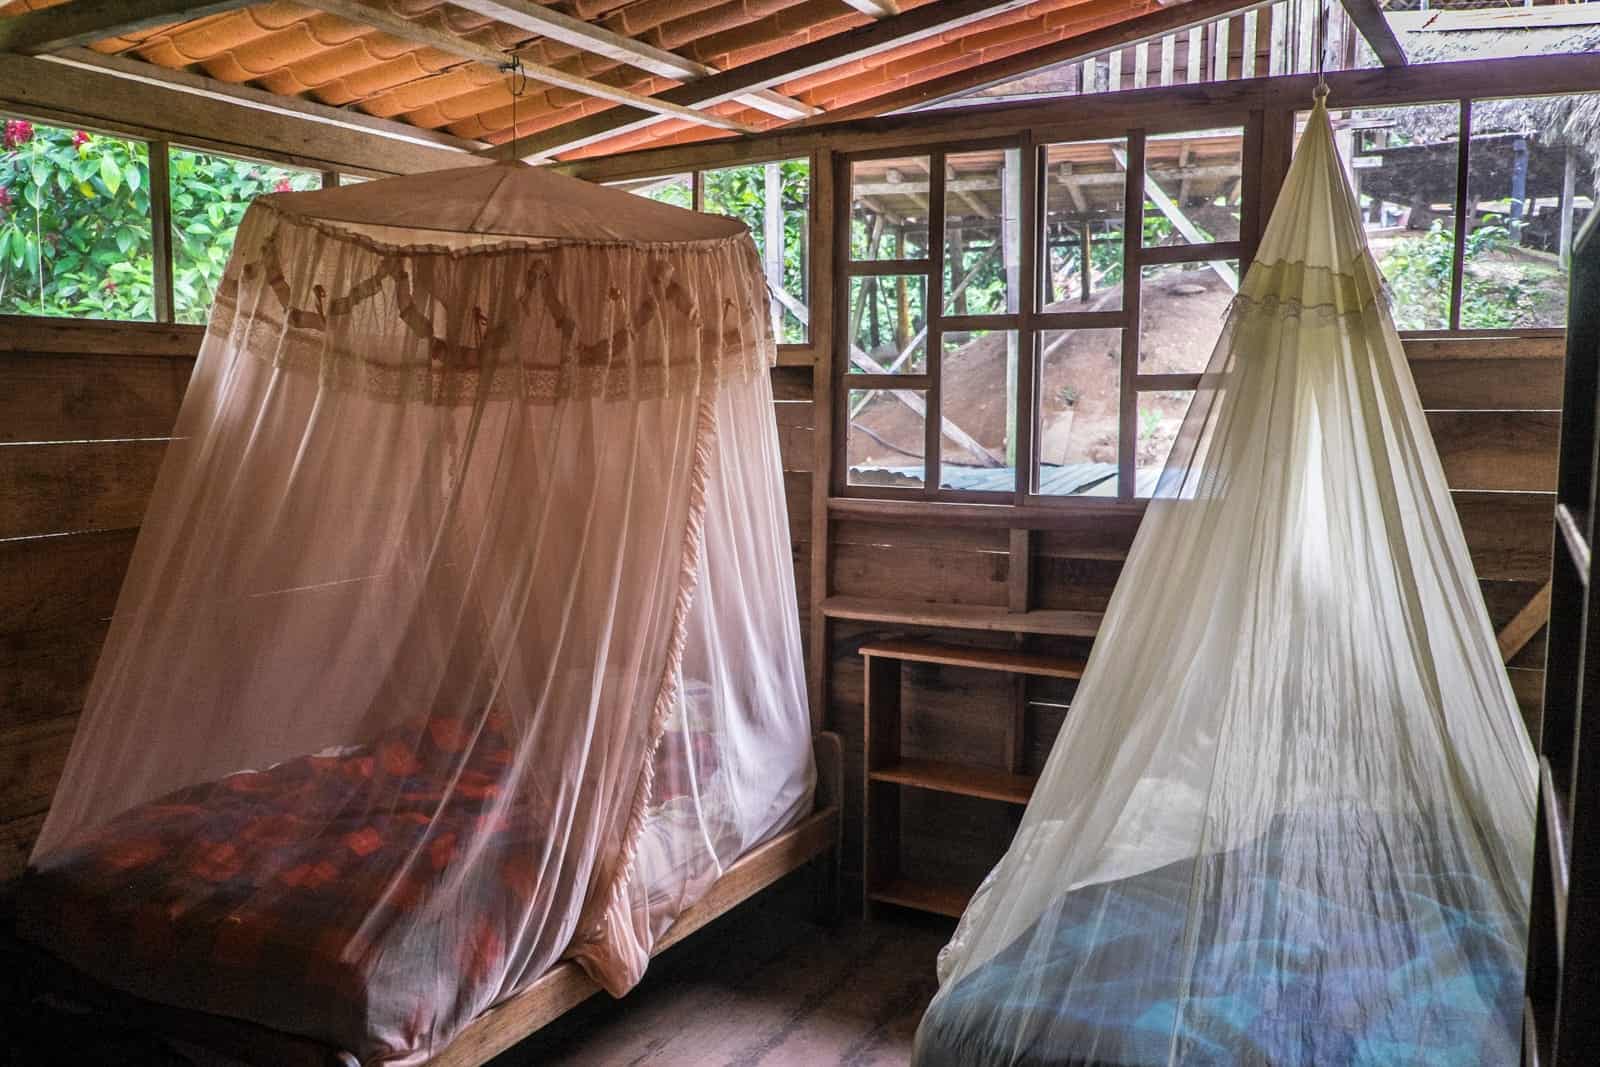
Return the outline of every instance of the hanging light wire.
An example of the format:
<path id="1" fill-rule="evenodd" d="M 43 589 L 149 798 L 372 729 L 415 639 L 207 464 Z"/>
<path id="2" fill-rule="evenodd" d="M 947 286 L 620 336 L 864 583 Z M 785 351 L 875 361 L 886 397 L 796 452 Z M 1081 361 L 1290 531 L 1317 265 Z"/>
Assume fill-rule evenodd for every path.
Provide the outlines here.
<path id="1" fill-rule="evenodd" d="M 1315 100 L 1325 100 L 1329 94 L 1329 89 L 1325 75 L 1328 23 L 1330 15 L 1330 0 L 1319 0 L 1316 28 L 1316 47 L 1317 81 L 1313 94 Z"/>
<path id="2" fill-rule="evenodd" d="M 517 138 L 517 101 L 527 90 L 528 78 L 520 57 L 513 53 L 509 53 L 507 61 L 499 65 L 499 70 L 510 75 L 511 109 L 511 135 L 507 142 L 507 163 L 516 162 L 514 146 Z"/>

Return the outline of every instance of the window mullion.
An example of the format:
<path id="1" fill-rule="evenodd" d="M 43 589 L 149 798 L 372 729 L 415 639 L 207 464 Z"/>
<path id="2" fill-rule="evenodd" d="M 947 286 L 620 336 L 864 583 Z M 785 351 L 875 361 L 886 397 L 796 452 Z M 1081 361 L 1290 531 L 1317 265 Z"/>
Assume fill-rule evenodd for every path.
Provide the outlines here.
<path id="1" fill-rule="evenodd" d="M 1025 504 L 1034 487 L 1035 445 L 1038 429 L 1037 387 L 1039 378 L 1037 359 L 1038 349 L 1034 335 L 1033 318 L 1043 281 L 1038 265 L 1049 258 L 1040 254 L 1044 180 L 1041 151 L 1030 130 L 1023 137 L 1015 181 L 1021 184 L 1019 232 L 1021 261 L 1017 297 L 1018 378 L 1016 384 L 1017 409 L 1015 416 L 1016 437 L 1013 443 L 1015 459 L 1014 499 L 1017 505 Z"/>
<path id="2" fill-rule="evenodd" d="M 1450 331 L 1460 330 L 1464 281 L 1464 260 L 1467 231 L 1470 225 L 1468 192 L 1472 119 L 1472 100 L 1463 98 L 1460 102 L 1459 121 L 1456 198 L 1454 207 L 1455 223 L 1451 283 L 1451 301 L 1448 321 Z"/>
<path id="3" fill-rule="evenodd" d="M 169 167 L 169 144 L 165 141 L 149 141 L 147 145 L 148 166 L 147 170 L 152 240 L 153 286 L 154 313 L 156 322 L 171 323 L 176 320 L 174 282 L 175 269 L 171 212 L 171 187 Z"/>
<path id="4" fill-rule="evenodd" d="M 924 463 L 924 495 L 931 500 L 937 496 L 941 480 L 942 422 L 942 350 L 943 284 L 947 255 L 944 238 L 945 208 L 945 152 L 935 150 L 929 157 L 929 191 L 927 252 L 929 272 L 924 290 L 924 321 L 926 325 L 925 362 L 930 383 L 926 396 Z"/>
<path id="5" fill-rule="evenodd" d="M 1121 337 L 1118 443 L 1118 499 L 1129 500 L 1135 497 L 1137 406 L 1136 378 L 1138 367 L 1141 282 L 1143 262 L 1143 227 L 1146 137 L 1142 129 L 1129 130 L 1125 185 L 1123 309 L 1127 324 Z"/>

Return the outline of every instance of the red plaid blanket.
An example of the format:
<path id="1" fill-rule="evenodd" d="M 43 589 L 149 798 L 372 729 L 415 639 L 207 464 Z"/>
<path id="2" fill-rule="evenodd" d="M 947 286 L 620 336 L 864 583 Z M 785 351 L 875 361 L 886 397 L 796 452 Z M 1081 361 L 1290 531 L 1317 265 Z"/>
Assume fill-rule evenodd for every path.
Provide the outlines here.
<path id="1" fill-rule="evenodd" d="M 367 1059 L 429 1046 L 469 1020 L 503 991 L 509 951 L 529 930 L 529 906 L 545 860 L 545 810 L 533 790 L 502 798 L 503 783 L 514 752 L 503 717 L 492 714 L 475 734 L 458 719 L 440 717 L 391 732 L 371 746 L 299 758 L 184 789 L 131 809 L 30 869 L 19 892 L 19 927 L 25 936 L 103 981 L 154 1000 L 240 1018 L 323 1040 Z M 670 734 L 657 761 L 657 804 L 686 776 L 671 771 L 689 756 L 683 740 Z M 688 743 L 702 760 L 715 748 L 695 738 Z M 471 877 L 461 878 L 463 849 L 471 845 Z M 450 905 L 442 922 L 434 898 L 443 892 Z"/>

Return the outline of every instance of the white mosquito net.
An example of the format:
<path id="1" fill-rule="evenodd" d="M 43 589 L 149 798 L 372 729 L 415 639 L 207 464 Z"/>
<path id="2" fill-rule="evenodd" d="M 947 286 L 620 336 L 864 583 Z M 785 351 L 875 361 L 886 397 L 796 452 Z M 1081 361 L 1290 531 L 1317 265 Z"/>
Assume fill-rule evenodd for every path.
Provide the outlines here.
<path id="1" fill-rule="evenodd" d="M 1517 1061 L 1535 781 L 1535 760 L 1501 661 L 1452 503 L 1320 99 L 1169 464 L 1137 536 L 1066 721 L 1009 850 L 979 890 L 939 962 L 940 990 L 918 1032 L 916 1063 L 1221 1067 L 1510 1064 Z"/>
<path id="2" fill-rule="evenodd" d="M 475 1017 L 568 955 L 616 994 L 638 981 L 656 937 L 739 855 L 809 809 L 813 773 L 787 521 L 767 368 L 775 355 L 762 267 L 745 227 L 522 166 L 489 166 L 260 199 L 245 216 L 59 787 L 24 881 L 19 908 L 21 931 L 96 978 L 148 998 L 241 1018 L 322 1040 L 368 1063 L 418 1063 Z"/>

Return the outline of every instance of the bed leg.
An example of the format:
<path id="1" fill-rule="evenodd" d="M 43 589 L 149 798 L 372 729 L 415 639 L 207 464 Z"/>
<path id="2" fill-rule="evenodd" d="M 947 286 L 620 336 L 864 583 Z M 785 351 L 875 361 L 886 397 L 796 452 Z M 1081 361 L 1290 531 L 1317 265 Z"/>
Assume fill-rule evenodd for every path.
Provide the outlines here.
<path id="1" fill-rule="evenodd" d="M 837 924 L 841 918 L 840 889 L 843 820 L 842 811 L 843 781 L 843 756 L 842 741 L 838 735 L 830 732 L 821 732 L 813 737 L 817 773 L 816 804 L 818 810 L 833 809 L 834 827 L 831 846 L 813 861 L 813 876 L 816 886 L 816 920 L 823 925 L 831 927 Z"/>

